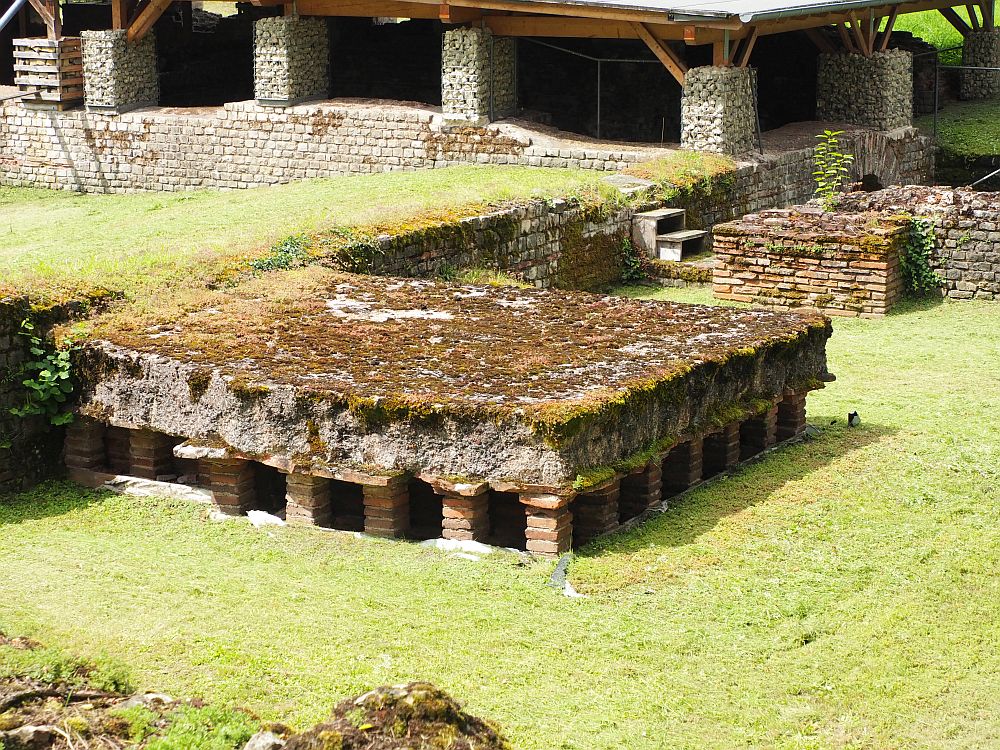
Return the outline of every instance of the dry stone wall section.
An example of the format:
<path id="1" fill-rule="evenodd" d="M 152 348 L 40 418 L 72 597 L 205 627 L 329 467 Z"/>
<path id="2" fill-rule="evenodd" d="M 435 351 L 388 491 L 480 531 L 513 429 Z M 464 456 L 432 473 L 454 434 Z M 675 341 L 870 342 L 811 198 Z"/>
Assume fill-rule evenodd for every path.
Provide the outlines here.
<path id="1" fill-rule="evenodd" d="M 866 57 L 859 54 L 828 53 L 820 55 L 817 79 L 817 119 L 863 125 L 887 131 L 912 125 L 913 107 L 913 66 L 911 53 L 903 50 L 889 50 Z"/>
<path id="2" fill-rule="evenodd" d="M 442 38 L 442 110 L 447 117 L 479 124 L 506 117 L 513 113 L 515 101 L 515 54 L 514 39 L 506 37 L 495 37 L 488 29 L 464 27 L 446 31 Z"/>
<path id="3" fill-rule="evenodd" d="M 157 104 L 159 93 L 155 37 L 152 31 L 138 42 L 133 44 L 127 41 L 125 30 L 82 31 L 85 104 L 89 110 L 116 113 Z"/>
<path id="4" fill-rule="evenodd" d="M 694 150 L 702 150 L 734 155 L 751 151 L 755 144 L 756 122 L 754 90 L 756 71 L 750 68 L 704 66 L 690 69 L 686 74 L 682 102 L 681 125 L 682 147 Z"/>
<path id="5" fill-rule="evenodd" d="M 965 35 L 963 45 L 963 65 L 975 67 L 993 67 L 1000 68 L 1000 30 L 976 30 Z M 970 70 L 961 72 L 961 97 L 966 100 L 990 99 L 1000 97 L 1000 71 Z"/>

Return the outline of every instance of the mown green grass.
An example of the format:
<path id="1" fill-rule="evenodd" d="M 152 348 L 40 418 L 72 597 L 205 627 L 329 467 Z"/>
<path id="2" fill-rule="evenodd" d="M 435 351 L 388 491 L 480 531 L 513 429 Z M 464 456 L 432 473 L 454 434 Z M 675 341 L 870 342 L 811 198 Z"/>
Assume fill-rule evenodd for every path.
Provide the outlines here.
<path id="1" fill-rule="evenodd" d="M 201 508 L 175 501 L 122 498 L 55 483 L 0 503 L 0 627 L 82 654 L 109 656 L 127 665 L 136 685 L 252 709 L 304 725 L 323 717 L 333 702 L 377 684 L 420 678 L 433 681 L 467 702 L 471 711 L 498 719 L 519 748 L 990 748 L 1000 746 L 1000 470 L 1000 334 L 995 303 L 917 304 L 881 321 L 836 320 L 830 367 L 839 380 L 809 399 L 810 420 L 822 430 L 820 437 L 775 453 L 724 481 L 696 491 L 640 530 L 612 537 L 584 551 L 572 564 L 571 579 L 589 598 L 567 599 L 544 585 L 553 565 L 502 554 L 475 563 L 408 545 L 303 529 L 254 530 L 242 522 L 210 523 Z M 707 302 L 705 293 L 679 289 L 659 295 Z M 857 408 L 863 426 L 846 428 L 845 415 Z"/>
<path id="2" fill-rule="evenodd" d="M 184 283 L 203 259 L 256 252 L 291 234 L 312 232 L 325 227 L 385 224 L 483 202 L 573 194 L 599 182 L 595 173 L 579 170 L 462 166 L 447 169 L 328 178 L 251 190 L 94 195 L 20 188 L 0 188 L 0 284 L 28 289 L 109 285 L 132 292 L 154 285 Z"/>
<path id="3" fill-rule="evenodd" d="M 938 113 L 938 143 L 948 159 L 974 160 L 984 156 L 1000 155 L 1000 100 L 952 102 Z M 928 115 L 920 118 L 916 123 L 926 134 L 934 133 L 934 115 Z"/>

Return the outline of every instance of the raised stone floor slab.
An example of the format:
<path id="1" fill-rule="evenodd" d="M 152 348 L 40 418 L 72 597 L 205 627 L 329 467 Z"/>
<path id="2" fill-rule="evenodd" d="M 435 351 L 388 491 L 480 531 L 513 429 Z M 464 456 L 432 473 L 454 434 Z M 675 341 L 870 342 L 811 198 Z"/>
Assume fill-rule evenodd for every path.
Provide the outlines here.
<path id="1" fill-rule="evenodd" d="M 514 288 L 464 286 L 313 271 L 289 289 L 274 290 L 273 280 L 252 282 L 160 325 L 131 319 L 104 323 L 81 356 L 82 414 L 109 425 L 166 434 L 192 451 L 209 448 L 213 456 L 257 461 L 282 470 L 365 484 L 404 473 L 467 495 L 481 494 L 483 485 L 500 492 L 574 494 L 663 458 L 674 445 L 768 411 L 789 394 L 803 394 L 828 379 L 825 354 L 830 322 L 817 314 L 740 310 Z"/>

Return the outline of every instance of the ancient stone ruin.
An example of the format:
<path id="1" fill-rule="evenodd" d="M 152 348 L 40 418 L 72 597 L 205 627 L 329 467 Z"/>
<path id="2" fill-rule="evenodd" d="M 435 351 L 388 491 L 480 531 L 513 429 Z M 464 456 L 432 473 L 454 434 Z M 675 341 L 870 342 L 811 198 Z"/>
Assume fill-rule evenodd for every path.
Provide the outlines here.
<path id="1" fill-rule="evenodd" d="M 557 555 L 602 533 L 805 429 L 805 395 L 829 379 L 824 352 L 830 322 L 818 315 L 735 310 L 503 287 L 480 287 L 313 271 L 300 286 L 277 295 L 260 280 L 167 321 L 104 321 L 79 358 L 82 386 L 80 417 L 69 429 L 65 457 L 73 478 L 96 485 L 118 473 L 210 487 L 219 510 L 236 516 L 254 508 L 285 513 L 286 519 L 391 537 L 469 539 Z"/>

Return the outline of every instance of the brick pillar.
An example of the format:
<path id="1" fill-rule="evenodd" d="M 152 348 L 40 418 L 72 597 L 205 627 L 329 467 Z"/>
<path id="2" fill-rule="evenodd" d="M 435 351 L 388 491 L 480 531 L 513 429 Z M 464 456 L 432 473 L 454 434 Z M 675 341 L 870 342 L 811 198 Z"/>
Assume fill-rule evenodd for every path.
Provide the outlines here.
<path id="1" fill-rule="evenodd" d="M 380 537 L 402 538 L 410 529 L 410 513 L 408 483 L 405 477 L 393 477 L 385 486 L 363 485 L 364 497 L 364 527 L 367 534 Z"/>
<path id="2" fill-rule="evenodd" d="M 578 545 L 583 544 L 600 535 L 611 532 L 619 526 L 619 500 L 621 488 L 619 481 L 614 481 L 598 490 L 578 495 L 573 504 L 573 532 L 575 541 Z"/>
<path id="3" fill-rule="evenodd" d="M 127 42 L 125 30 L 82 31 L 84 92 L 86 108 L 91 111 L 119 113 L 142 107 L 156 105 L 159 97 L 159 85 L 155 39 L 153 32 L 149 32 L 142 40 L 134 44 Z"/>
<path id="4" fill-rule="evenodd" d="M 106 426 L 94 420 L 84 417 L 78 417 L 67 427 L 65 442 L 65 465 L 70 469 L 102 470 L 107 466 L 107 456 L 104 441 Z"/>
<path id="5" fill-rule="evenodd" d="M 525 505 L 527 524 L 525 532 L 527 551 L 540 555 L 557 556 L 569 551 L 573 541 L 573 516 L 569 508 L 570 498 L 552 495 L 525 494 L 520 496 L 520 502 Z"/>
<path id="6" fill-rule="evenodd" d="M 827 53 L 819 55 L 817 79 L 817 120 L 850 123 L 869 126 L 883 131 L 912 126 L 913 77 L 911 53 L 903 50 L 888 50 L 865 57 L 859 54 Z"/>
<path id="7" fill-rule="evenodd" d="M 690 69 L 686 74 L 681 107 L 681 139 L 683 148 L 735 155 L 750 151 L 755 147 L 756 125 L 754 86 L 756 71 L 750 68 L 704 66 Z"/>
<path id="8" fill-rule="evenodd" d="M 786 394 L 778 406 L 776 436 L 777 441 L 783 441 L 796 436 L 804 432 L 806 424 L 806 404 L 807 392 Z"/>
<path id="9" fill-rule="evenodd" d="M 286 475 L 286 522 L 300 522 L 313 525 L 328 527 L 331 522 L 331 480 L 321 477 L 298 473 L 294 473 Z"/>
<path id="10" fill-rule="evenodd" d="M 255 506 L 256 499 L 255 482 L 253 467 L 249 461 L 234 459 L 205 459 L 200 461 L 200 468 L 207 473 L 215 504 L 219 510 L 230 515 L 241 515 Z"/>
<path id="11" fill-rule="evenodd" d="M 1000 30 L 975 30 L 964 36 L 962 65 L 973 67 L 1000 67 Z M 961 98 L 965 100 L 993 99 L 1000 97 L 1000 71 L 983 71 L 969 70 L 961 72 Z"/>
<path id="12" fill-rule="evenodd" d="M 662 500 L 662 470 L 660 461 L 654 461 L 624 477 L 621 481 L 619 503 L 619 517 L 621 521 L 636 517 L 650 508 L 659 506 Z"/>
<path id="13" fill-rule="evenodd" d="M 487 28 L 461 27 L 446 31 L 443 36 L 442 49 L 442 110 L 446 118 L 480 125 L 514 114 L 515 84 L 515 48 L 513 39 L 494 36 Z"/>
<path id="14" fill-rule="evenodd" d="M 662 464 L 662 485 L 664 498 L 675 495 L 688 489 L 702 480 L 703 470 L 703 440 L 701 436 L 677 445 L 671 449 Z"/>
<path id="15" fill-rule="evenodd" d="M 147 430 L 131 430 L 129 436 L 130 464 L 130 473 L 135 476 L 147 479 L 155 480 L 158 476 L 174 474 L 173 439 L 167 435 Z"/>
<path id="16" fill-rule="evenodd" d="M 117 427 L 108 427 L 105 431 L 104 443 L 107 455 L 107 466 L 110 472 L 118 474 L 129 474 L 131 465 L 130 444 L 130 430 Z"/>
<path id="17" fill-rule="evenodd" d="M 740 423 L 734 422 L 726 426 L 716 433 L 705 436 L 703 450 L 703 476 L 707 478 L 737 465 L 740 460 Z"/>
<path id="18" fill-rule="evenodd" d="M 778 407 L 774 406 L 766 412 L 743 422 L 740 426 L 740 432 L 741 460 L 745 460 L 773 446 L 776 442 L 777 419 Z"/>
<path id="19" fill-rule="evenodd" d="M 257 103 L 270 106 L 290 106 L 308 99 L 324 98 L 328 96 L 330 87 L 329 68 L 329 45 L 326 18 L 303 18 L 296 16 L 259 18 L 254 24 L 254 90 Z"/>
<path id="20" fill-rule="evenodd" d="M 447 539 L 485 541 L 490 537 L 489 492 L 488 488 L 478 495 L 467 496 L 447 493 L 442 495 L 443 513 L 443 523 L 442 536 Z"/>

